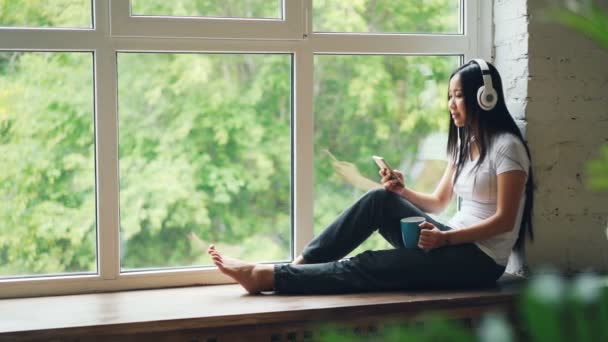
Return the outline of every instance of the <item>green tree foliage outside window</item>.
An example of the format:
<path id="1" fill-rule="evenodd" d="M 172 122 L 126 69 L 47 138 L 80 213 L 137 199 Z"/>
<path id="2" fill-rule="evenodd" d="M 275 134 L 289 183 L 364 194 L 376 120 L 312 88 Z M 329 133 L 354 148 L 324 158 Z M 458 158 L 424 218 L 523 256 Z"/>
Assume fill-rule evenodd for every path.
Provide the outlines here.
<path id="1" fill-rule="evenodd" d="M 21 275 L 96 271 L 95 188 L 93 117 L 93 59 L 91 53 L 31 52 L 0 52 L 0 200 L 0 275 Z"/>
<path id="2" fill-rule="evenodd" d="M 175 1 L 153 0 L 131 0 L 133 15 L 172 16 L 197 17 L 197 16 L 212 17 L 245 18 L 282 18 L 282 0 L 185 0 Z"/>
<path id="3" fill-rule="evenodd" d="M 52 1 L 38 0 L 0 0 L 0 27 L 33 27 L 56 28 L 92 28 L 92 0 L 56 0 Z"/>

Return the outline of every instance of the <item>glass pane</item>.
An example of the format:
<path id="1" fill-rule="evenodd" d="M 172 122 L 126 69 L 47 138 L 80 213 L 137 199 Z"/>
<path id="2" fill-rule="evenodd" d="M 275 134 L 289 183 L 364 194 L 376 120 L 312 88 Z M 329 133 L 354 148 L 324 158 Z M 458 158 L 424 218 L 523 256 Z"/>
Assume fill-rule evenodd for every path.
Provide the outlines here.
<path id="1" fill-rule="evenodd" d="M 318 55 L 315 59 L 314 89 L 315 131 L 315 185 L 314 192 L 315 234 L 319 233 L 343 211 L 366 191 L 379 184 L 378 169 L 372 159 L 372 155 L 381 155 L 395 168 L 404 171 L 407 185 L 416 190 L 432 192 L 446 167 L 446 155 L 447 131 L 450 118 L 447 109 L 447 91 L 449 75 L 459 64 L 460 56 L 352 56 Z M 369 249 L 392 248 L 376 233 L 352 254 Z M 448 217 L 456 210 L 453 205 L 442 217 Z"/>
<path id="2" fill-rule="evenodd" d="M 9 276 L 46 275 L 79 272 L 96 272 L 96 223 L 94 142 L 93 59 L 91 53 L 37 52 L 0 52 L 0 204 L 0 277 Z"/>
<path id="3" fill-rule="evenodd" d="M 131 7 L 132 15 L 159 16 L 203 17 L 244 18 L 253 18 L 278 19 L 282 18 L 282 0 L 177 0 L 173 1 L 157 0 L 131 0 Z"/>
<path id="4" fill-rule="evenodd" d="M 461 33 L 461 0 L 368 0 L 346 1 L 324 0 L 313 0 L 313 28 L 315 32 L 349 32 L 382 33 Z"/>
<path id="5" fill-rule="evenodd" d="M 54 0 L 50 1 L 44 0 L 0 0 L 0 26 L 9 27 L 29 27 L 60 28 L 92 28 L 92 0 Z"/>
<path id="6" fill-rule="evenodd" d="M 231 255 L 253 261 L 270 261 L 289 260 L 291 244 L 290 191 L 291 159 L 291 55 L 120 53 L 118 57 L 118 80 L 119 84 L 121 261 L 123 270 L 200 265 L 212 265 L 205 251 L 207 245 L 212 242 Z"/>

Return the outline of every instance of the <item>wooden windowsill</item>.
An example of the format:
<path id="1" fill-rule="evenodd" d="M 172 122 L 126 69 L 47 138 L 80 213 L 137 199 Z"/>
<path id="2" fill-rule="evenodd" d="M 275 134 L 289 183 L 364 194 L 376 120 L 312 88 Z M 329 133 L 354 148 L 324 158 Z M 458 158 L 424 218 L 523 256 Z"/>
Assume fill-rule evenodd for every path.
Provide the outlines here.
<path id="1" fill-rule="evenodd" d="M 239 285 L 223 285 L 78 295 L 0 300 L 0 340 L 36 338 L 54 336 L 76 336 L 87 335 L 156 333 L 191 329 L 226 328 L 290 322 L 319 321 L 334 318 L 348 319 L 354 315 L 371 312 L 375 315 L 384 315 L 408 313 L 413 314 L 428 310 L 440 310 L 464 308 L 468 306 L 501 305 L 513 302 L 518 290 L 507 281 L 500 282 L 495 288 L 463 291 L 404 292 L 364 293 L 360 294 L 299 296 L 267 295 L 247 295 Z"/>

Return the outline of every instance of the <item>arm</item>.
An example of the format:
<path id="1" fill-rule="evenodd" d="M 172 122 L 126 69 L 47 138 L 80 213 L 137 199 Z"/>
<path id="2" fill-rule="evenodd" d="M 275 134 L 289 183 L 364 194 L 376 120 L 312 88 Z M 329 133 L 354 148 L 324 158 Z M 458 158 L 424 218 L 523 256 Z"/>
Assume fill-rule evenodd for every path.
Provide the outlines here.
<path id="1" fill-rule="evenodd" d="M 390 176 L 381 171 L 381 176 L 383 176 L 382 183 L 385 188 L 398 194 L 409 201 L 417 207 L 426 212 L 431 213 L 439 213 L 445 209 L 451 200 L 453 193 L 453 186 L 452 181 L 454 170 L 450 162 L 447 167 L 438 185 L 432 194 L 423 193 L 415 191 L 404 186 L 403 175 L 400 171 L 394 171 L 397 175 L 400 181 L 391 181 Z"/>
<path id="2" fill-rule="evenodd" d="M 496 235 L 510 231 L 514 228 L 515 222 L 526 180 L 526 173 L 523 171 L 515 170 L 502 173 L 497 176 L 497 206 L 495 214 L 473 226 L 462 229 L 442 232 L 432 226 L 432 224 L 426 222 L 420 227 L 433 228 L 429 230 L 421 230 L 420 244 L 421 248 L 427 250 L 447 245 L 468 243 L 487 239 Z"/>

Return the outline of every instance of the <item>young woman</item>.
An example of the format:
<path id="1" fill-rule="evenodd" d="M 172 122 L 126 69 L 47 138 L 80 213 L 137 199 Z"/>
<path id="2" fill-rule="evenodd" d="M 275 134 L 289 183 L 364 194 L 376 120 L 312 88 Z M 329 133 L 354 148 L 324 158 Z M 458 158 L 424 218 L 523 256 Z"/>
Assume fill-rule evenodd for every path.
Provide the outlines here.
<path id="1" fill-rule="evenodd" d="M 280 293 L 335 293 L 392 290 L 475 287 L 493 284 L 504 272 L 511 250 L 522 245 L 527 230 L 532 238 L 531 216 L 533 199 L 533 181 L 528 148 L 516 124 L 506 108 L 500 75 L 494 66 L 482 60 L 477 59 L 464 64 L 451 75 L 448 92 L 448 106 L 450 120 L 447 150 L 449 163 L 435 191 L 431 195 L 418 192 L 406 187 L 402 172 L 394 171 L 396 178 L 385 169 L 380 170 L 383 188 L 369 191 L 343 213 L 319 235 L 308 244 L 301 255 L 291 264 L 275 265 L 252 264 L 224 256 L 212 245 L 207 250 L 219 270 L 236 280 L 250 293 L 273 290 Z M 418 249 L 406 249 L 403 244 L 400 229 L 400 219 L 409 216 L 424 216 L 426 221 L 422 223 Z M 347 259 L 342 259 L 376 230 L 396 248 L 390 250 L 368 251 Z M 441 212 L 449 203 L 455 193 L 460 199 L 460 209 L 446 225 L 436 221 L 427 214 Z"/>

